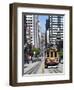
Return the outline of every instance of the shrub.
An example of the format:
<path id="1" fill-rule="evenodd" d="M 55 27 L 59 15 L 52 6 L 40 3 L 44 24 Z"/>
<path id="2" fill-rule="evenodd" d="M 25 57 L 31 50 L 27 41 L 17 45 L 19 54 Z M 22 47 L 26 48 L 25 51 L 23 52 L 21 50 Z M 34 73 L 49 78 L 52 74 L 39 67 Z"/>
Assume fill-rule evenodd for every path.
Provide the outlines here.
<path id="1" fill-rule="evenodd" d="M 63 50 L 60 50 L 59 53 L 60 58 L 63 58 Z"/>

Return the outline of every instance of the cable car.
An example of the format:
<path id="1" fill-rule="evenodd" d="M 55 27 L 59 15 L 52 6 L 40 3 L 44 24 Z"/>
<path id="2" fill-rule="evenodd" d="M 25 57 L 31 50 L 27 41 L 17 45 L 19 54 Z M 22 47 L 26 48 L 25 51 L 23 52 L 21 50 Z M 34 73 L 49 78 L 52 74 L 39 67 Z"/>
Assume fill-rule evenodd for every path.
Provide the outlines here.
<path id="1" fill-rule="evenodd" d="M 54 66 L 59 64 L 59 54 L 57 48 L 48 48 L 45 53 L 45 58 L 46 56 L 45 61 L 45 68 L 48 68 L 48 66 Z"/>

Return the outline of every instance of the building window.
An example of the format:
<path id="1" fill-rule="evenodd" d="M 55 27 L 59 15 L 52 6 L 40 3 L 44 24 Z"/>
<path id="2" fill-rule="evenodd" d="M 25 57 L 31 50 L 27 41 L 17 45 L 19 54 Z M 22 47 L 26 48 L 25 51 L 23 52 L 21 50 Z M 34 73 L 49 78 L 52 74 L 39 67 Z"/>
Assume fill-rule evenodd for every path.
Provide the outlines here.
<path id="1" fill-rule="evenodd" d="M 58 22 L 58 18 L 53 18 L 53 22 Z"/>

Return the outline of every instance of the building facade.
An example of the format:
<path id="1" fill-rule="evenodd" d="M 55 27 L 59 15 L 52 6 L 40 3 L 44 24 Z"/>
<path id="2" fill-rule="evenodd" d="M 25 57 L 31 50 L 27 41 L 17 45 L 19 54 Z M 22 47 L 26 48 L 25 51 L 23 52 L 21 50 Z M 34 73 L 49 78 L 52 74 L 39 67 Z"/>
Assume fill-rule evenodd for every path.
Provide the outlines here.
<path id="1" fill-rule="evenodd" d="M 34 23 L 33 21 L 34 25 L 34 46 L 35 48 L 39 48 L 39 44 L 40 36 L 39 38 L 40 26 L 38 16 L 39 15 L 34 15 Z"/>
<path id="2" fill-rule="evenodd" d="M 46 28 L 45 37 L 46 41 L 45 39 L 46 43 L 46 46 L 54 45 L 58 43 L 59 41 L 63 41 L 63 37 L 64 23 L 64 15 L 57 15 L 59 14 L 55 15 L 51 14 L 53 15 L 49 15 L 48 19 L 46 21 Z"/>
<path id="3" fill-rule="evenodd" d="M 32 47 L 39 48 L 40 40 L 40 35 L 39 34 L 40 30 L 40 26 L 38 18 L 38 15 L 29 15 L 31 14 L 27 15 L 24 14 L 24 45 L 27 44 L 27 43 L 32 45 Z"/>

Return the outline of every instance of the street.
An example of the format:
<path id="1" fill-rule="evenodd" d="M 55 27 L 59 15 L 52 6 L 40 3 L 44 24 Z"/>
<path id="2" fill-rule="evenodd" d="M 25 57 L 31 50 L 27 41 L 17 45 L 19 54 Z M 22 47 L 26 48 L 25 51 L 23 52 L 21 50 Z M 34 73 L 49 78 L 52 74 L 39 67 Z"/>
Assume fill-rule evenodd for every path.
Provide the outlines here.
<path id="1" fill-rule="evenodd" d="M 41 64 L 41 61 L 39 61 L 37 62 L 31 63 L 28 65 L 29 64 L 25 65 L 23 66 L 27 68 L 24 68 L 24 74 L 36 74 Z"/>
<path id="2" fill-rule="evenodd" d="M 55 67 L 56 66 L 49 66 L 48 69 L 45 69 L 45 73 L 62 73 L 63 71 L 63 64 L 58 63 L 60 64 L 59 65 Z"/>
<path id="3" fill-rule="evenodd" d="M 63 64 L 60 63 L 56 66 L 48 66 L 48 68 L 43 67 L 46 66 L 44 64 L 44 60 L 40 60 L 42 61 L 37 61 L 33 63 L 31 61 L 29 65 L 28 64 L 24 65 L 24 74 L 46 74 L 46 73 L 51 74 L 54 73 L 52 74 L 59 73 L 63 73 Z"/>

